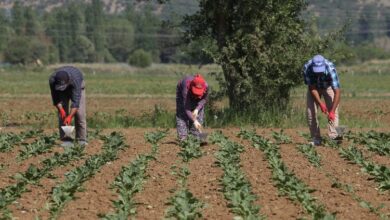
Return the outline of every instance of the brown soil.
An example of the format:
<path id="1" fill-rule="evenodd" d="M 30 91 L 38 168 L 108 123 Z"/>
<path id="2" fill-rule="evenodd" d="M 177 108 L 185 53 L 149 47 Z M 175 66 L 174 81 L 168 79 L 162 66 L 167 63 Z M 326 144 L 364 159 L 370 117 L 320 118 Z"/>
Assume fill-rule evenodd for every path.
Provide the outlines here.
<path id="1" fill-rule="evenodd" d="M 322 168 L 314 168 L 301 153 L 297 151 L 296 144 L 304 142 L 303 138 L 299 137 L 298 132 L 308 130 L 304 129 L 286 129 L 286 133 L 293 138 L 294 144 L 282 145 L 281 150 L 282 158 L 286 165 L 304 182 L 311 188 L 316 190 L 312 195 L 331 212 L 335 212 L 338 219 L 378 219 L 378 216 L 361 207 L 357 201 L 353 199 L 351 194 L 340 188 L 332 188 L 332 179 L 337 179 L 341 183 L 352 186 L 357 196 L 377 207 L 382 203 L 386 206 L 379 211 L 386 213 L 390 213 L 390 197 L 388 192 L 379 193 L 377 183 L 372 180 L 368 174 L 362 173 L 359 166 L 348 162 L 339 156 L 337 150 L 324 147 L 316 148 L 322 159 Z M 150 145 L 144 141 L 144 133 L 155 129 L 139 129 L 117 129 L 126 135 L 127 143 L 131 147 L 118 154 L 118 159 L 102 167 L 98 173 L 83 184 L 83 191 L 76 193 L 76 199 L 68 203 L 61 214 L 59 219 L 98 219 L 98 213 L 106 213 L 114 211 L 112 200 L 116 200 L 118 195 L 109 187 L 120 171 L 122 166 L 127 166 L 137 155 L 150 152 Z M 163 219 L 168 206 L 167 202 L 178 187 L 177 177 L 173 175 L 171 167 L 184 165 L 177 153 L 181 150 L 175 141 L 176 131 L 172 128 L 169 135 L 160 143 L 159 152 L 155 160 L 150 161 L 147 171 L 148 177 L 145 181 L 143 190 L 135 195 L 135 200 L 138 205 L 136 219 Z M 280 196 L 271 179 L 271 172 L 262 152 L 253 148 L 248 141 L 243 141 L 235 137 L 239 129 L 235 128 L 221 130 L 231 139 L 245 146 L 245 151 L 241 155 L 241 165 L 243 170 L 252 186 L 253 192 L 258 198 L 255 203 L 261 207 L 260 212 L 270 219 L 294 219 L 308 216 L 300 204 L 291 201 L 284 196 Z M 202 212 L 204 219 L 230 219 L 235 215 L 230 212 L 219 185 L 219 178 L 223 175 L 223 171 L 215 165 L 215 154 L 219 147 L 210 143 L 203 147 L 203 157 L 189 161 L 188 167 L 191 173 L 188 179 L 188 187 L 195 197 L 206 204 Z M 50 193 L 53 187 L 64 180 L 64 173 L 84 164 L 85 159 L 73 163 L 67 166 L 55 169 L 52 173 L 59 177 L 55 179 L 43 178 L 40 182 L 41 186 L 29 186 L 30 192 L 24 193 L 16 203 L 9 206 L 14 216 L 20 219 L 34 219 L 35 215 L 47 220 L 49 214 L 44 205 L 50 200 Z M 42 159 L 50 157 L 50 154 L 32 158 L 18 167 L 11 157 L 15 157 L 18 153 L 16 147 L 12 152 L 0 155 L 8 155 L 1 158 L 11 165 L 6 172 L 0 172 L 0 180 L 9 181 L 9 176 L 26 169 L 29 163 L 39 164 Z M 102 142 L 94 139 L 87 148 L 87 155 L 97 154 L 101 150 Z M 270 138 L 272 129 L 261 129 L 256 132 Z M 377 157 L 371 155 L 378 163 L 382 160 L 388 165 L 384 157 Z M 4 182 L 3 187 L 11 182 Z M 343 144 L 348 147 L 348 142 Z"/>

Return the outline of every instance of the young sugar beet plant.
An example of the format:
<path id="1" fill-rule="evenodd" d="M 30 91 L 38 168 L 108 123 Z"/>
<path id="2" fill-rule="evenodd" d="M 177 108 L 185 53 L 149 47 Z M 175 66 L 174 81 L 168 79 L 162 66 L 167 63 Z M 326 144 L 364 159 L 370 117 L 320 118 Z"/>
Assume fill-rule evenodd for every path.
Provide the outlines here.
<path id="1" fill-rule="evenodd" d="M 224 173 L 222 179 L 220 180 L 223 187 L 224 196 L 229 202 L 229 206 L 232 212 L 236 215 L 235 219 L 266 219 L 263 215 L 259 214 L 260 207 L 254 204 L 257 198 L 253 193 L 251 189 L 251 186 L 240 166 L 240 153 L 244 151 L 243 146 L 229 140 L 220 132 L 216 132 L 211 135 L 210 140 L 214 143 L 220 145 L 220 150 L 216 154 L 217 164 L 223 169 Z"/>
<path id="2" fill-rule="evenodd" d="M 390 170 L 387 166 L 378 165 L 370 161 L 367 161 L 364 157 L 362 152 L 355 147 L 351 146 L 346 149 L 340 148 L 339 151 L 340 155 L 344 158 L 352 162 L 361 166 L 363 171 L 369 174 L 374 177 L 374 180 L 379 183 L 379 189 L 382 191 L 386 191 L 390 190 Z"/>
<path id="3" fill-rule="evenodd" d="M 29 131 L 20 133 L 22 134 L 6 133 L 0 133 L 0 152 L 7 152 L 13 149 L 14 146 L 20 143 L 25 139 L 27 138 L 31 138 L 42 134 L 44 132 L 41 130 L 31 130 Z"/>
<path id="4" fill-rule="evenodd" d="M 186 220 L 190 220 L 199 219 L 203 216 L 200 211 L 205 205 L 200 201 L 188 190 L 187 185 L 187 180 L 190 172 L 186 166 L 181 167 L 178 171 L 176 166 L 172 166 L 173 174 L 177 176 L 179 184 L 179 188 L 172 197 L 170 197 L 167 203 L 169 207 L 166 212 L 166 218 L 171 219 Z"/>
<path id="5" fill-rule="evenodd" d="M 51 214 L 50 219 L 56 219 L 58 215 L 64 207 L 66 203 L 74 199 L 74 195 L 81 187 L 83 183 L 89 179 L 104 165 L 108 162 L 113 161 L 117 158 L 118 151 L 126 147 L 123 135 L 116 132 L 114 132 L 109 135 L 101 138 L 104 140 L 103 151 L 101 154 L 91 156 L 90 158 L 86 160 L 84 165 L 76 168 L 66 174 L 66 178 L 64 182 L 54 187 L 51 193 L 51 199 L 48 205 Z"/>
<path id="6" fill-rule="evenodd" d="M 187 180 L 190 173 L 186 165 L 190 160 L 201 157 L 202 153 L 200 147 L 200 140 L 190 134 L 185 140 L 180 142 L 181 151 L 177 154 L 182 158 L 182 162 L 186 164 L 182 167 L 178 171 L 176 166 L 172 166 L 173 174 L 177 176 L 179 184 L 179 188 L 172 197 L 170 197 L 167 203 L 170 206 L 166 212 L 166 217 L 170 219 L 190 220 L 197 219 L 203 217 L 200 211 L 205 205 L 200 201 L 188 190 L 187 185 Z"/>
<path id="7" fill-rule="evenodd" d="M 386 133 L 379 132 L 373 131 L 368 131 L 370 132 L 361 133 L 354 135 L 352 134 L 348 135 L 348 139 L 352 139 L 355 143 L 363 145 L 365 148 L 382 156 L 390 156 L 390 134 Z"/>
<path id="8" fill-rule="evenodd" d="M 315 148 L 309 145 L 306 144 L 302 145 L 298 145 L 297 147 L 300 152 L 303 153 L 310 163 L 318 169 L 323 172 L 324 172 L 326 177 L 329 178 L 332 182 L 332 188 L 338 188 L 351 195 L 352 198 L 359 203 L 360 206 L 374 213 L 379 217 L 382 219 L 389 219 L 389 216 L 379 211 L 384 207 L 383 204 L 377 207 L 375 207 L 369 202 L 358 196 L 351 185 L 341 183 L 332 173 L 326 173 L 326 171 L 322 169 L 321 159 L 319 155 L 317 153 Z M 333 142 L 330 143 L 326 142 L 325 141 L 325 145 L 330 146 L 330 145 L 335 148 L 339 148 L 341 147 Z M 310 137 L 308 135 L 307 140 L 310 140 Z"/>
<path id="9" fill-rule="evenodd" d="M 133 198 L 135 194 L 142 190 L 143 184 L 146 178 L 146 170 L 148 166 L 149 161 L 154 160 L 156 155 L 158 152 L 158 142 L 162 139 L 167 135 L 167 130 L 165 131 L 150 132 L 145 134 L 145 138 L 152 146 L 152 153 L 144 155 L 140 155 L 126 167 L 123 167 L 120 173 L 112 184 L 112 188 L 116 190 L 119 195 L 119 199 L 113 202 L 115 209 L 115 213 L 103 214 L 99 214 L 99 218 L 107 220 L 122 219 L 128 219 L 129 216 L 136 214 L 136 203 Z"/>
<path id="10" fill-rule="evenodd" d="M 267 159 L 272 170 L 272 177 L 275 184 L 281 194 L 287 196 L 291 199 L 300 202 L 305 210 L 310 214 L 311 214 L 313 219 L 327 219 L 331 220 L 336 218 L 334 214 L 331 214 L 326 211 L 323 205 L 319 205 L 316 200 L 311 194 L 314 190 L 310 189 L 299 179 L 291 172 L 283 162 L 280 155 L 279 146 L 272 143 L 268 140 L 258 135 L 254 132 L 250 132 L 242 129 L 238 135 L 239 137 L 252 141 L 252 146 L 264 152 Z"/>
<path id="11" fill-rule="evenodd" d="M 53 134 L 48 136 L 43 136 L 38 139 L 32 143 L 30 144 L 23 144 L 18 157 L 18 160 L 24 160 L 34 156 L 40 155 L 41 154 L 50 152 L 51 150 L 54 146 L 57 138 L 57 134 Z"/>
<path id="12" fill-rule="evenodd" d="M 75 146 L 77 147 L 66 149 L 64 153 L 56 153 L 50 158 L 46 159 L 41 163 L 43 164 L 42 168 L 38 168 L 34 165 L 30 165 L 26 172 L 22 173 L 17 173 L 14 178 L 17 179 L 17 183 L 0 190 L 0 213 L 8 213 L 7 206 L 18 199 L 23 193 L 28 191 L 27 187 L 29 183 L 30 184 L 36 184 L 42 178 L 49 175 L 52 170 L 57 167 L 65 165 L 72 161 L 80 159 L 83 155 L 84 148 Z"/>

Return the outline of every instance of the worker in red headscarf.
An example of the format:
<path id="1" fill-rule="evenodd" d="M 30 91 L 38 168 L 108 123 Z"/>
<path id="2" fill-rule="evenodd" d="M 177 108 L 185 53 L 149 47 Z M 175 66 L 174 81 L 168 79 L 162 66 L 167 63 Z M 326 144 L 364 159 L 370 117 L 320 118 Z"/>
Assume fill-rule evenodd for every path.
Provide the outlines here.
<path id="1" fill-rule="evenodd" d="M 207 101 L 208 93 L 208 85 L 204 78 L 199 74 L 194 75 L 196 76 L 187 76 L 180 80 L 177 85 L 176 96 L 176 125 L 179 139 L 184 140 L 188 135 L 188 130 L 193 135 L 200 139 L 200 135 L 202 127 L 204 120 L 204 107 Z"/>

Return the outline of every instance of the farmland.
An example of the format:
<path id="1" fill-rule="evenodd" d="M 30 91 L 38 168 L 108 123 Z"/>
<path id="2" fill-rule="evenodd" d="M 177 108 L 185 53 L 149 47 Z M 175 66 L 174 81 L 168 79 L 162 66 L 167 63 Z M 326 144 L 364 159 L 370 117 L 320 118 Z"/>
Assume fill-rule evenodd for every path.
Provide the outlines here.
<path id="1" fill-rule="evenodd" d="M 176 132 L 174 128 L 175 88 L 177 80 L 186 73 L 202 72 L 213 87 L 217 87 L 217 83 L 206 73 L 219 70 L 216 66 L 197 67 L 180 65 L 156 66 L 142 70 L 119 65 L 80 65 L 86 77 L 89 132 L 89 145 L 84 148 L 78 147 L 66 149 L 60 147 L 56 131 L 55 110 L 51 107 L 47 78 L 55 66 L 35 70 L 13 69 L 1 69 L 0 74 L 2 81 L 0 88 L 0 213 L 4 219 L 162 219 L 274 219 L 390 219 L 390 165 L 389 100 L 390 62 L 371 62 L 360 66 L 340 67 L 340 75 L 343 92 L 341 107 L 341 123 L 349 127 L 350 132 L 340 146 L 328 140 L 323 146 L 312 148 L 307 146 L 307 131 L 304 113 L 304 87 L 298 88 L 295 92 L 293 100 L 293 117 L 284 118 L 279 126 L 251 124 L 233 124 L 222 127 L 213 126 L 211 122 L 205 130 L 209 135 L 208 145 L 202 145 L 194 139 L 179 144 L 176 139 Z M 227 106 L 223 100 L 218 107 Z M 205 120 L 213 121 L 212 116 Z"/>

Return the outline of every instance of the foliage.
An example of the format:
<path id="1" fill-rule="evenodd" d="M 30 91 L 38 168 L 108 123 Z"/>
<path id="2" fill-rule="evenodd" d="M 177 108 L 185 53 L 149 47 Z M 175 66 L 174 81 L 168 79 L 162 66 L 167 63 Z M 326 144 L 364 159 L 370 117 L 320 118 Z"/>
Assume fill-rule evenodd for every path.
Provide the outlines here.
<path id="1" fill-rule="evenodd" d="M 128 59 L 129 64 L 134 66 L 144 68 L 150 66 L 152 63 L 152 59 L 151 54 L 147 52 L 142 49 L 138 49 L 131 54 Z"/>
<path id="2" fill-rule="evenodd" d="M 42 137 L 30 144 L 23 144 L 21 148 L 20 153 L 18 157 L 19 160 L 24 160 L 31 157 L 45 153 L 50 152 L 52 147 L 54 147 L 55 142 L 57 138 L 57 134 L 53 134 L 50 136 L 46 136 Z"/>
<path id="3" fill-rule="evenodd" d="M 280 193 L 287 196 L 291 199 L 300 202 L 305 210 L 312 215 L 313 219 L 335 219 L 335 215 L 329 213 L 325 210 L 324 206 L 318 204 L 316 199 L 310 194 L 315 191 L 307 187 L 306 184 L 296 177 L 287 167 L 283 162 L 279 151 L 280 147 L 277 145 L 273 144 L 268 140 L 256 134 L 254 131 L 252 132 L 244 130 L 241 130 L 238 135 L 242 138 L 252 141 L 252 145 L 257 149 L 259 149 L 264 152 L 267 159 L 272 170 L 272 177 Z"/>
<path id="4" fill-rule="evenodd" d="M 181 151 L 177 154 L 180 156 L 181 156 L 183 161 L 186 162 L 190 161 L 191 159 L 198 158 L 202 156 L 202 152 L 200 147 L 201 141 L 196 137 L 192 135 L 189 135 L 187 138 L 180 142 Z"/>
<path id="5" fill-rule="evenodd" d="M 321 158 L 319 154 L 317 153 L 316 148 L 310 145 L 306 144 L 304 145 L 299 145 L 297 146 L 298 150 L 306 156 L 311 164 L 312 164 L 316 167 L 320 167 L 321 165 Z"/>
<path id="6" fill-rule="evenodd" d="M 51 157 L 42 161 L 43 167 L 38 169 L 35 165 L 30 165 L 26 172 L 22 173 L 17 173 L 14 178 L 17 180 L 17 183 L 6 187 L 0 190 L 0 211 L 6 214 L 7 206 L 19 198 L 23 193 L 28 191 L 27 186 L 29 184 L 36 184 L 42 178 L 49 175 L 52 170 L 57 167 L 68 164 L 70 161 L 79 159 L 83 156 L 83 152 L 84 148 L 78 147 L 77 146 L 72 148 L 66 149 L 64 154 L 56 153 Z"/>
<path id="7" fill-rule="evenodd" d="M 16 36 L 8 42 L 4 52 L 4 60 L 12 64 L 29 64 L 37 62 L 38 59 L 42 60 L 46 59 L 48 51 L 48 46 L 37 38 L 26 37 L 22 36 Z"/>
<path id="8" fill-rule="evenodd" d="M 379 155 L 386 156 L 390 156 L 390 134 L 381 132 L 377 132 L 372 130 L 367 132 L 362 132 L 358 134 L 355 135 L 351 133 L 348 134 L 348 138 L 353 140 L 354 142 L 362 145 L 370 151 L 378 153 Z"/>
<path id="9" fill-rule="evenodd" d="M 215 132 L 210 136 L 211 142 L 219 145 L 221 149 L 216 153 L 217 163 L 224 171 L 224 174 L 221 180 L 222 185 L 225 198 L 229 201 L 229 206 L 232 212 L 237 215 L 243 219 L 262 219 L 265 217 L 259 214 L 259 207 L 253 203 L 257 200 L 251 189 L 251 186 L 244 173 L 240 168 L 240 153 L 244 151 L 243 146 L 231 141 L 227 138 L 223 136 L 221 132 Z"/>
<path id="10" fill-rule="evenodd" d="M 242 1 L 225 1 L 204 0 L 200 2 L 200 11 L 196 14 L 187 18 L 186 22 L 190 27 L 188 34 L 191 39 L 210 35 L 217 43 L 219 53 L 213 56 L 217 63 L 221 65 L 223 70 L 224 80 L 220 83 L 220 87 L 229 99 L 229 106 L 238 114 L 244 115 L 249 111 L 259 112 L 259 114 L 275 109 L 286 110 L 289 103 L 291 90 L 302 83 L 301 70 L 303 65 L 314 53 L 323 52 L 332 36 L 328 40 L 312 39 L 309 33 L 305 32 L 305 24 L 300 15 L 306 6 L 305 1 L 301 0 L 277 1 L 258 1 L 254 0 Z"/>
<path id="11" fill-rule="evenodd" d="M 276 142 L 276 144 L 288 144 L 292 143 L 291 137 L 287 136 L 289 135 L 284 134 L 284 130 L 282 129 L 281 128 L 280 132 L 276 132 L 274 131 L 273 130 L 272 135 Z"/>
<path id="12" fill-rule="evenodd" d="M 340 148 L 339 151 L 340 155 L 344 158 L 363 167 L 362 170 L 367 173 L 368 173 L 374 177 L 375 181 L 379 182 L 379 189 L 383 191 L 387 191 L 390 190 L 390 168 L 387 167 L 382 165 L 378 165 L 370 161 L 367 161 L 364 157 L 362 152 L 355 147 L 354 146 L 350 146 L 350 147 L 346 149 Z"/>
<path id="13" fill-rule="evenodd" d="M 74 194 L 79 190 L 83 183 L 89 179 L 105 164 L 116 159 L 118 151 L 126 147 L 123 135 L 113 131 L 110 135 L 101 137 L 103 141 L 104 139 L 103 152 L 100 154 L 92 156 L 86 160 L 84 165 L 76 168 L 66 174 L 66 178 L 64 182 L 56 186 L 52 190 L 52 196 L 48 206 L 50 210 L 51 218 L 56 218 L 66 203 L 74 199 Z"/>
<path id="14" fill-rule="evenodd" d="M 169 202 L 167 204 L 171 206 L 168 210 L 166 216 L 168 218 L 172 218 L 180 220 L 192 220 L 201 218 L 202 216 L 201 212 L 198 211 L 203 208 L 204 204 L 199 201 L 188 189 L 182 189 L 177 192 L 176 192 L 174 196 L 170 198 Z"/>

